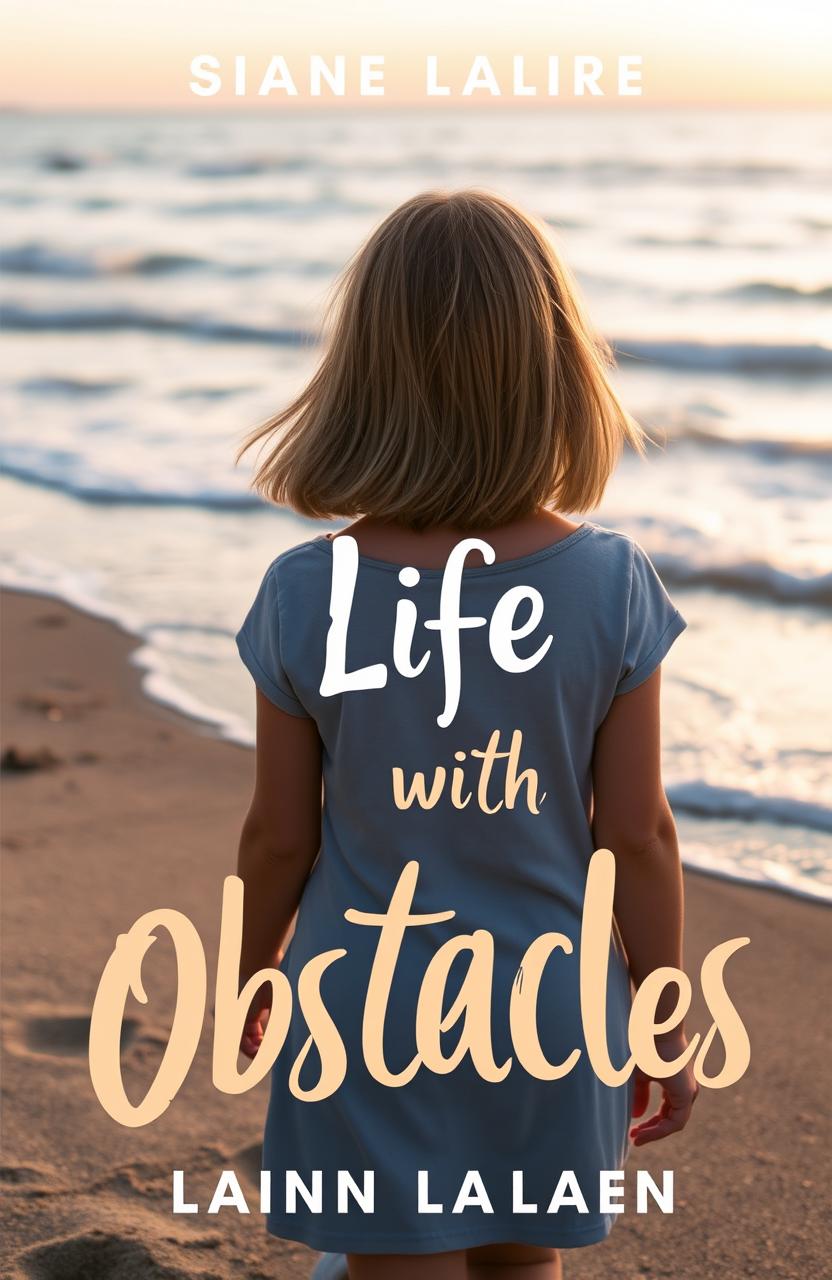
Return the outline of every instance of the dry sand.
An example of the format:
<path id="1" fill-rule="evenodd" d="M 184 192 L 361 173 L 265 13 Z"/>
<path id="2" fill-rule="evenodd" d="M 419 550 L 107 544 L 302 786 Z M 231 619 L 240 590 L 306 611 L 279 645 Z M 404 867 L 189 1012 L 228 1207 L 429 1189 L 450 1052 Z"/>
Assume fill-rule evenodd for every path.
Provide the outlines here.
<path id="1" fill-rule="evenodd" d="M 170 1212 L 171 1170 L 185 1167 L 196 1199 L 206 1201 L 222 1168 L 235 1168 L 253 1193 L 266 1086 L 239 1097 L 221 1096 L 210 1083 L 210 1025 L 185 1086 L 164 1116 L 146 1129 L 127 1130 L 109 1119 L 93 1095 L 85 1062 L 89 1013 L 101 971 L 116 937 L 143 911 L 160 906 L 179 908 L 194 921 L 206 946 L 212 974 L 222 879 L 231 869 L 252 777 L 253 753 L 212 738 L 210 731 L 145 700 L 129 656 L 137 643 L 116 628 L 41 596 L 7 593 L 3 602 L 3 749 L 39 767 L 5 774 L 4 842 L 2 1187 L 4 1203 L 2 1275 L 48 1280 L 302 1277 L 315 1255 L 268 1237 L 259 1216 L 175 1217 Z M 828 1177 L 830 1071 L 822 1040 L 830 1005 L 823 979 L 832 916 L 824 907 L 691 874 L 688 878 L 688 965 L 694 973 L 706 951 L 729 936 L 748 935 L 752 944 L 730 961 L 730 987 L 752 1036 L 752 1066 L 739 1086 L 702 1095 L 688 1133 L 634 1154 L 631 1166 L 676 1170 L 676 1215 L 625 1213 L 607 1243 L 566 1255 L 566 1276 L 582 1280 L 781 1278 L 815 1280 L 827 1273 L 832 1247 L 824 1198 Z M 125 1038 L 124 1061 L 129 1087 L 141 1093 L 161 1055 L 172 998 L 171 953 L 160 940 L 149 957 L 150 1005 L 136 1007 Z M 701 1008 L 692 1019 L 694 1029 L 705 1022 Z"/>

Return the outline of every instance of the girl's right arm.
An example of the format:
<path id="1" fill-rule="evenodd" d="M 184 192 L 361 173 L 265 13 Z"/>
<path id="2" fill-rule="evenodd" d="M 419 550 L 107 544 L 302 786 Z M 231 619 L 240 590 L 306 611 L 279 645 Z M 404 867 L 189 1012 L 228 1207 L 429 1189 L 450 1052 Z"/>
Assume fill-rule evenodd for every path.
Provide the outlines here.
<path id="1" fill-rule="evenodd" d="M 314 719 L 292 715 L 277 707 L 257 689 L 257 735 L 255 791 L 240 836 L 237 873 L 244 883 L 243 931 L 240 967 L 240 986 L 259 969 L 276 965 L 320 846 L 321 818 L 321 744 Z M 250 1008 L 240 1048 L 247 1057 L 254 1057 L 262 1037 L 262 1020 L 268 1008 L 267 987 L 263 987 Z"/>
<path id="2" fill-rule="evenodd" d="M 640 686 L 616 697 L 596 736 L 593 758 L 593 835 L 595 848 L 609 848 L 617 860 L 614 912 L 628 958 L 630 973 L 636 989 L 654 969 L 666 966 L 682 969 L 683 909 L 683 883 L 675 825 L 662 783 L 660 757 L 660 667 Z M 687 1122 L 698 1090 L 690 1068 L 660 1082 L 664 1099 L 658 1112 L 631 1131 L 635 1144 L 640 1146 L 680 1130 Z M 687 1042 L 682 1026 L 656 1040 L 661 1057 L 678 1058 Z M 650 1079 L 637 1072 L 633 1114 L 640 1117 L 647 1108 Z M 671 987 L 657 1009 L 657 1021 L 672 1014 L 677 997 Z"/>

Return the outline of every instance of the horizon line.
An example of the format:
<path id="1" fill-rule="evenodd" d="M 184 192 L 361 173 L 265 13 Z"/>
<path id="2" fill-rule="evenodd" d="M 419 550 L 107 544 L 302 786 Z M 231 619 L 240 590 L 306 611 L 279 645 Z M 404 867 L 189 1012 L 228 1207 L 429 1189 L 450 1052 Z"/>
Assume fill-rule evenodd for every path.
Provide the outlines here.
<path id="1" fill-rule="evenodd" d="M 599 112 L 706 111 L 811 111 L 832 114 L 832 95 L 829 101 L 808 100 L 735 100 L 657 99 L 647 100 L 643 97 L 625 101 L 614 97 L 606 100 L 563 98 L 517 101 L 508 97 L 498 100 L 443 102 L 418 99 L 396 101 L 360 98 L 325 101 L 291 99 L 259 103 L 246 99 L 235 103 L 233 97 L 213 102 L 146 103 L 107 101 L 88 103 L 61 101 L 52 103 L 0 102 L 0 116 L 25 115 L 40 116 L 58 113 L 89 114 L 111 112 L 128 115 L 143 113 L 180 115 L 237 114 L 261 115 L 304 112 L 333 114 L 347 112 L 378 114 L 387 112 L 423 110 L 430 113 L 466 113 L 505 111 L 546 114 L 565 110 Z"/>

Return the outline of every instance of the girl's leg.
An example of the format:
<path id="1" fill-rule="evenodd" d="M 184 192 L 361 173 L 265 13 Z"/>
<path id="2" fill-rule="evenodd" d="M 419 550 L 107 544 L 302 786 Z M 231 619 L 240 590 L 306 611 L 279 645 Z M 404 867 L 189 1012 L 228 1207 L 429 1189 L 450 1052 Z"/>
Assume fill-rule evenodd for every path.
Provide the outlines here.
<path id="1" fill-rule="evenodd" d="M 467 1251 L 469 1280 L 562 1280 L 561 1254 L 556 1250 L 521 1245 L 505 1244 L 472 1248 Z"/>
<path id="2" fill-rule="evenodd" d="M 468 1276 L 466 1255 L 465 1250 L 427 1255 L 373 1255 L 347 1254 L 347 1260 L 350 1280 L 467 1280 Z"/>

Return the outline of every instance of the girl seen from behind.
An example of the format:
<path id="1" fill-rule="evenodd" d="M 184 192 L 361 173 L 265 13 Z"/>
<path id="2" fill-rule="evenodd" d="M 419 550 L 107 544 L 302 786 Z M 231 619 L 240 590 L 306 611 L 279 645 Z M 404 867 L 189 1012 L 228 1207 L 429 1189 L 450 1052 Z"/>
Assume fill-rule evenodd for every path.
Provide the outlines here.
<path id="1" fill-rule="evenodd" d="M 241 836 L 238 871 L 246 886 L 241 979 L 279 963 L 293 986 L 310 957 L 336 949 L 345 955 L 327 969 L 320 987 L 346 1047 L 347 1071 L 337 1092 L 315 1103 L 294 1096 L 287 1075 L 310 1033 L 297 1013 L 273 1073 L 262 1161 L 279 1190 L 289 1169 L 332 1188 L 339 1169 L 361 1184 L 366 1170 L 375 1171 L 373 1213 L 324 1193 L 321 1208 L 275 1194 L 268 1230 L 328 1253 L 320 1272 L 363 1280 L 553 1279 L 561 1274 L 560 1250 L 602 1241 L 615 1221 L 598 1203 L 599 1172 L 623 1167 L 630 1135 L 638 1145 L 667 1136 L 686 1124 L 697 1091 L 689 1069 L 662 1081 L 659 1111 L 629 1128 L 647 1107 L 649 1083 L 642 1075 L 614 1089 L 599 1081 L 583 1053 L 567 1076 L 540 1080 L 515 1063 L 501 1080 L 483 1080 L 466 1055 L 444 1075 L 419 1065 L 414 1030 L 421 982 L 432 957 L 449 938 L 485 930 L 493 937 L 492 1032 L 496 1062 L 512 1058 L 507 1006 L 524 950 L 537 935 L 561 931 L 576 945 L 544 969 L 538 996 L 538 1035 L 546 1062 L 559 1065 L 583 1042 L 579 996 L 580 924 L 588 861 L 601 846 L 616 854 L 616 881 L 607 996 L 607 1036 L 613 1061 L 625 1062 L 631 991 L 659 966 L 681 967 L 682 883 L 675 829 L 660 777 L 660 664 L 684 625 L 641 547 L 619 533 L 571 516 L 596 508 L 623 445 L 641 446 L 641 431 L 620 406 L 606 378 L 607 354 L 581 313 L 573 285 L 541 226 L 497 195 L 466 191 L 424 194 L 399 207 L 372 235 L 345 272 L 326 353 L 306 389 L 247 442 L 262 447 L 256 485 L 266 497 L 308 516 L 353 521 L 279 555 L 269 568 L 237 641 L 257 688 L 256 784 Z M 532 589 L 542 601 L 542 618 L 518 612 L 515 670 L 494 663 L 486 625 L 460 632 L 461 693 L 451 723 L 437 724 L 445 693 L 437 637 L 421 620 L 439 618 L 444 567 L 454 546 L 469 537 L 488 545 L 466 555 L 461 591 L 466 616 L 490 620 L 498 600 L 514 587 Z M 390 987 L 381 1054 L 394 1085 L 379 1083 L 364 1061 L 363 1001 L 379 935 L 344 918 L 348 909 L 383 915 L 405 864 L 419 866 L 413 912 L 456 914 L 407 931 Z M 387 663 L 385 683 L 322 696 L 335 539 L 348 535 L 357 546 L 345 670 Z M 496 801 L 422 805 L 396 806 L 390 779 L 479 760 L 496 730 L 501 753 L 491 762 Z M 411 668 L 392 664 L 397 603 L 404 598 L 415 608 Z M 502 790 L 509 769 L 536 771 L 540 802 L 508 804 Z M 572 1170 L 588 1202 L 546 1211 L 559 1176 Z M 251 1007 L 241 1051 L 255 1055 L 268 1013 L 266 989 Z M 456 1203 L 469 1172 L 476 1170 L 491 1209 Z M 661 1056 L 676 1059 L 687 1043 L 681 1026 L 661 1040 Z M 465 948 L 448 974 L 448 1005 L 465 982 Z M 519 1211 L 512 1194 L 512 1171 L 522 1171 L 524 1202 L 538 1207 Z M 419 1171 L 429 1173 L 431 1209 L 419 1204 Z M 523 734 L 520 764 L 507 756 L 517 729 Z M 548 634 L 553 640 L 533 666 L 529 658 Z"/>

